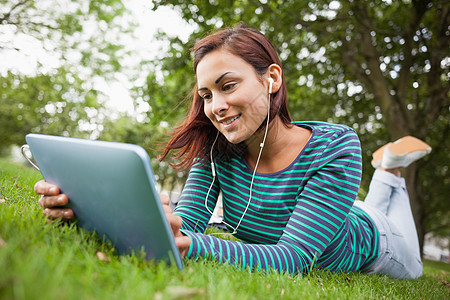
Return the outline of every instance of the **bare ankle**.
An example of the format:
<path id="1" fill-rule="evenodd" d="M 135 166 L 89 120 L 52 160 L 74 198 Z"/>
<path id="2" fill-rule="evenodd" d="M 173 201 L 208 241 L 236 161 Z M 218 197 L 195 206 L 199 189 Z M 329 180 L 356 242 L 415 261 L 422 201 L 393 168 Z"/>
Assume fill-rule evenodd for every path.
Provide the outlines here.
<path id="1" fill-rule="evenodd" d="M 380 168 L 381 170 L 391 173 L 398 177 L 402 177 L 401 176 L 400 168 L 396 168 L 388 169 L 381 167 Z"/>

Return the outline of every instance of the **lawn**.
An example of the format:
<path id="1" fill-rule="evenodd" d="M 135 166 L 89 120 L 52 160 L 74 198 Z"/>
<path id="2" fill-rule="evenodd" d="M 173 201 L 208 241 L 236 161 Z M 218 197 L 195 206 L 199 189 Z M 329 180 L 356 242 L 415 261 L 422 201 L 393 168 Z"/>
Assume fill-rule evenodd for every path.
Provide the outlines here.
<path id="1" fill-rule="evenodd" d="M 450 265 L 438 262 L 425 262 L 423 277 L 417 280 L 394 280 L 383 276 L 358 274 L 334 274 L 324 271 L 315 270 L 307 276 L 289 276 L 284 274 L 241 271 L 231 266 L 201 260 L 193 261 L 185 260 L 185 270 L 179 271 L 175 266 L 168 266 L 163 263 L 149 262 L 138 256 L 118 256 L 111 244 L 101 241 L 95 234 L 84 231 L 72 225 L 46 222 L 37 203 L 38 197 L 33 191 L 33 184 L 41 178 L 40 174 L 32 169 L 0 159 L 0 299 L 183 299 L 187 298 L 200 299 L 378 299 L 450 299 Z"/>

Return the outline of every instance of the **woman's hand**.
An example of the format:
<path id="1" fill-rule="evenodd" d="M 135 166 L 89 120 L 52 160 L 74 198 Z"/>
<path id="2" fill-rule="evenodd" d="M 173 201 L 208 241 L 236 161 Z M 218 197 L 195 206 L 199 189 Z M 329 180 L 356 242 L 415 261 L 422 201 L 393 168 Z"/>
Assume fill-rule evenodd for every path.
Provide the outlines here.
<path id="1" fill-rule="evenodd" d="M 56 186 L 48 183 L 42 180 L 35 184 L 34 189 L 35 193 L 42 195 L 38 202 L 43 209 L 43 214 L 49 219 L 61 219 L 66 221 L 71 219 L 75 216 L 72 210 L 68 208 L 60 208 L 68 203 L 68 197 L 64 194 L 60 194 L 59 188 Z"/>
<path id="2" fill-rule="evenodd" d="M 179 215 L 174 215 L 171 208 L 169 206 L 169 197 L 164 194 L 160 194 L 160 198 L 167 218 L 172 229 L 175 240 L 176 246 L 178 247 L 181 257 L 185 257 L 189 249 L 191 242 L 190 238 L 182 234 L 180 230 L 182 223 L 182 219 Z"/>

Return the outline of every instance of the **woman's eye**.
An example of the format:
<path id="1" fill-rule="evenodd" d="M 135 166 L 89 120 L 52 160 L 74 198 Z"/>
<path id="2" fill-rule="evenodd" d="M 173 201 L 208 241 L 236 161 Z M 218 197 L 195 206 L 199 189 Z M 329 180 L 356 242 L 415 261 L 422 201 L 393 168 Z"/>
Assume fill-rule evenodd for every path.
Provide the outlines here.
<path id="1" fill-rule="evenodd" d="M 210 99 L 212 98 L 211 94 L 205 94 L 201 96 L 203 100 L 204 99 L 206 101 L 212 100 Z"/>
<path id="2" fill-rule="evenodd" d="M 223 86 L 223 90 L 226 91 L 234 87 L 236 85 L 233 83 L 229 84 L 227 84 Z"/>

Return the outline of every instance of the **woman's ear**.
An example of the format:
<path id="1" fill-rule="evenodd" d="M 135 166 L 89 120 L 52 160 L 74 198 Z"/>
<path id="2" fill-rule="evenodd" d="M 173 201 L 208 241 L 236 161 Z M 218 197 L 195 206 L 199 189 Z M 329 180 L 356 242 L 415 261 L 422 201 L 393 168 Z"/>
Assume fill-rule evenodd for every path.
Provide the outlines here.
<path id="1" fill-rule="evenodd" d="M 272 64 L 268 67 L 267 76 L 268 78 L 272 78 L 273 80 L 272 89 L 272 93 L 276 93 L 280 88 L 282 84 L 282 70 L 280 66 L 276 64 Z"/>

